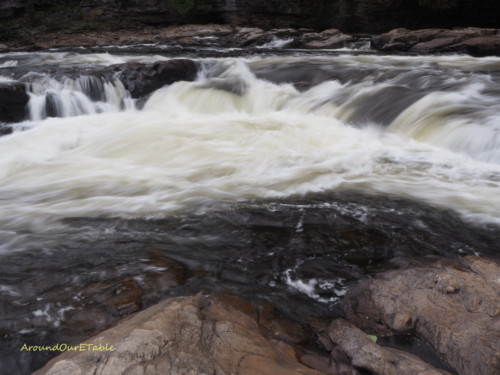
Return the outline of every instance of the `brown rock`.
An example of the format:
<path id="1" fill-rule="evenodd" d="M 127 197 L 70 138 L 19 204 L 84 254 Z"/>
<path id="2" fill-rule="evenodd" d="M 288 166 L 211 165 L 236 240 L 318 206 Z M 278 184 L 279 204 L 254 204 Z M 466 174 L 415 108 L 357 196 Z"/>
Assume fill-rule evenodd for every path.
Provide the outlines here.
<path id="1" fill-rule="evenodd" d="M 455 45 L 450 48 L 461 50 L 473 56 L 479 57 L 490 56 L 500 56 L 500 35 L 491 35 L 487 36 L 482 36 L 468 39 L 464 41 L 460 44 L 455 46 Z"/>
<path id="2" fill-rule="evenodd" d="M 329 335 L 333 343 L 339 346 L 335 349 L 341 351 L 349 357 L 356 368 L 366 369 L 377 375 L 438 375 L 449 374 L 448 372 L 436 369 L 421 360 L 417 357 L 409 353 L 394 348 L 382 347 L 373 342 L 367 334 L 348 322 L 342 319 L 337 319 L 330 324 L 329 331 Z"/>
<path id="3" fill-rule="evenodd" d="M 391 30 L 390 32 L 376 36 L 372 38 L 372 47 L 382 51 L 396 51 L 405 52 L 407 51 L 421 54 L 438 53 L 468 53 L 475 56 L 500 55 L 500 37 L 498 29 L 465 28 L 463 29 L 433 29 L 411 30 L 402 28 Z"/>
<path id="4" fill-rule="evenodd" d="M 429 344 L 461 375 L 497 375 L 500 368 L 500 265 L 490 260 L 469 256 L 459 261 L 444 260 L 428 265 L 383 273 L 371 280 L 364 280 L 349 291 L 343 302 L 343 307 L 349 320 L 362 328 L 385 333 L 392 331 L 412 331 Z"/>
<path id="5" fill-rule="evenodd" d="M 307 375 L 322 373 L 309 368 L 296 361 L 294 349 L 288 344 L 264 337 L 261 332 L 256 317 L 259 313 L 246 303 L 234 298 L 225 298 L 196 296 L 170 299 L 128 318 L 115 327 L 88 340 L 84 343 L 109 347 L 113 346 L 114 351 L 68 351 L 55 358 L 34 374 L 122 374 L 126 373 L 143 374 L 210 374 L 253 375 L 257 374 L 282 375 L 302 374 Z"/>
<path id="6" fill-rule="evenodd" d="M 355 38 L 349 35 L 344 34 L 337 30 L 334 30 L 338 33 L 329 33 L 330 30 L 318 34 L 319 39 L 310 41 L 303 45 L 307 48 L 337 48 L 345 46 L 346 43 L 351 42 L 355 40 Z"/>
<path id="7" fill-rule="evenodd" d="M 143 254 L 150 259 L 137 274 L 132 274 L 110 280 L 96 280 L 88 282 L 81 282 L 75 294 L 75 286 L 63 286 L 51 289 L 44 297 L 53 301 L 63 301 L 69 308 L 60 318 L 60 330 L 75 332 L 76 336 L 84 337 L 106 328 L 131 314 L 140 310 L 158 300 L 173 288 L 184 281 L 186 270 L 184 266 L 166 257 L 159 250 L 152 248 Z"/>

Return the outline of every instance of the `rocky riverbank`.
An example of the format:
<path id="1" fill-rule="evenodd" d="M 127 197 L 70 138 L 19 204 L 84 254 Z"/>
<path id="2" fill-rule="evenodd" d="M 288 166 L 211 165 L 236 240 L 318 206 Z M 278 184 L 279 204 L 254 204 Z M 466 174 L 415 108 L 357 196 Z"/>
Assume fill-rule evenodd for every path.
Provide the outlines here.
<path id="1" fill-rule="evenodd" d="M 382 273 L 372 279 L 362 281 L 350 290 L 342 303 L 346 319 L 337 319 L 330 322 L 306 316 L 299 322 L 291 320 L 263 302 L 248 302 L 236 297 L 217 295 L 202 295 L 169 299 L 122 321 L 116 326 L 86 341 L 82 348 L 113 346 L 113 350 L 92 351 L 88 350 L 69 351 L 51 360 L 37 375 L 103 373 L 115 374 L 132 372 L 137 374 L 178 373 L 215 374 L 349 374 L 406 375 L 421 374 L 432 375 L 456 373 L 462 375 L 495 375 L 500 367 L 500 264 L 474 255 L 459 260 L 439 259 L 431 261 L 417 261 L 405 259 L 394 259 L 395 270 Z M 418 336 L 439 358 L 432 364 L 427 363 L 431 357 L 422 350 L 414 350 L 413 354 L 387 344 L 389 338 L 395 335 Z"/>
<path id="2" fill-rule="evenodd" d="M 285 28 L 277 29 L 264 29 L 256 27 L 245 27 L 220 24 L 196 25 L 188 25 L 161 27 L 146 27 L 139 30 L 133 29 L 82 32 L 66 31 L 58 31 L 42 33 L 18 39 L 8 40 L 0 44 L 0 52 L 33 51 L 55 48 L 82 47 L 128 46 L 145 44 L 184 47 L 246 48 L 251 49 L 257 47 L 261 49 L 277 47 L 287 49 L 331 49 L 366 45 L 369 43 L 373 50 L 382 52 L 423 54 L 462 53 L 474 56 L 500 56 L 500 29 L 489 28 L 431 29 L 410 30 L 402 28 L 376 35 L 347 34 L 337 29 L 322 30 Z"/>
<path id="3" fill-rule="evenodd" d="M 198 25 L 188 25 L 161 27 L 146 27 L 139 30 L 135 29 L 125 29 L 110 31 L 94 31 L 82 33 L 78 32 L 59 31 L 39 34 L 26 38 L 10 40 L 0 44 L 0 51 L 24 51 L 43 50 L 51 48 L 71 47 L 118 46 L 146 44 L 156 44 L 186 47 L 203 47 L 240 48 L 261 46 L 277 40 L 289 41 L 282 45 L 288 48 L 339 48 L 360 38 L 344 34 L 336 29 L 328 29 L 320 32 L 309 29 L 295 29 L 291 28 L 275 29 L 264 29 L 256 27 L 243 27 L 220 24 Z"/>
<path id="4" fill-rule="evenodd" d="M 127 27 L 140 30 L 145 26 L 161 26 L 191 23 L 222 23 L 237 26 L 246 26 L 266 28 L 300 28 L 304 27 L 318 29 L 338 28 L 347 32 L 378 33 L 401 27 L 415 28 L 442 28 L 474 26 L 479 27 L 496 27 L 498 23 L 497 16 L 500 10 L 500 3 L 489 0 L 472 1 L 466 0 L 443 0 L 439 1 L 417 0 L 315 0 L 308 1 L 292 0 L 257 1 L 253 0 L 144 0 L 9 0 L 0 3 L 0 40 L 28 38 L 33 35 L 60 30 L 79 31 L 84 33 L 122 29 Z"/>

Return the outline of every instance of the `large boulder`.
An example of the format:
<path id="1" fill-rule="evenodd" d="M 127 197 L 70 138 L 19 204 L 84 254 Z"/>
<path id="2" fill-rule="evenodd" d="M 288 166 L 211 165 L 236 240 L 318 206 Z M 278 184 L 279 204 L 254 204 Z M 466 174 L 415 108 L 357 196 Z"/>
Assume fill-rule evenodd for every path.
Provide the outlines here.
<path id="1" fill-rule="evenodd" d="M 118 77 L 125 87 L 130 93 L 133 98 L 138 98 L 143 97 L 164 86 L 181 80 L 188 81 L 192 81 L 196 78 L 198 71 L 198 67 L 196 63 L 191 60 L 181 59 L 174 59 L 176 60 L 162 61 L 151 64 L 128 64 L 115 66 L 114 69 L 120 71 Z"/>
<path id="2" fill-rule="evenodd" d="M 362 281 L 349 291 L 342 303 L 347 319 L 363 329 L 384 334 L 407 332 L 413 333 L 427 342 L 461 375 L 496 375 L 500 367 L 500 265 L 493 261 L 473 256 L 468 256 L 461 260 L 441 260 L 431 264 L 412 265 L 407 269 L 397 270 L 383 273 L 372 279 Z"/>
<path id="3" fill-rule="evenodd" d="M 329 338 L 336 346 L 333 352 L 336 358 L 345 353 L 356 368 L 367 370 L 376 375 L 451 375 L 446 371 L 437 369 L 414 355 L 401 350 L 389 347 L 383 347 L 377 344 L 365 333 L 350 323 L 342 319 L 337 319 L 332 322 L 328 329 Z"/>
<path id="4" fill-rule="evenodd" d="M 497 35 L 492 35 L 480 36 L 468 39 L 462 42 L 458 47 L 458 49 L 469 54 L 473 56 L 479 57 L 490 56 L 500 56 L 500 32 L 498 32 Z"/>
<path id="5" fill-rule="evenodd" d="M 300 327 L 286 328 L 288 324 L 278 320 L 269 320 L 263 323 L 259 313 L 250 305 L 236 298 L 220 296 L 196 296 L 174 298 L 158 304 L 123 321 L 117 326 L 98 335 L 77 346 L 84 349 L 73 351 L 67 351 L 52 360 L 35 375 L 64 374 L 151 374 L 244 375 L 264 374 L 275 375 L 320 375 L 320 372 L 307 367 L 296 360 L 295 352 L 290 344 L 303 341 Z M 273 338 L 263 337 L 266 330 Z"/>
<path id="6" fill-rule="evenodd" d="M 29 96 L 26 92 L 26 88 L 24 84 L 20 83 L 0 83 L 0 122 L 9 123 L 21 122 L 27 118 L 27 105 L 29 100 Z"/>
<path id="7" fill-rule="evenodd" d="M 440 53 L 468 53 L 475 56 L 500 55 L 500 29 L 494 29 L 467 28 L 463 29 L 432 29 L 410 30 L 402 28 L 391 30 L 390 32 L 379 35 L 372 38 L 372 48 L 382 51 L 412 52 L 421 54 Z"/>
<path id="8" fill-rule="evenodd" d="M 305 48 L 335 48 L 344 47 L 347 43 L 356 41 L 353 36 L 344 34 L 340 30 L 336 29 L 329 29 L 323 31 L 319 33 L 308 33 L 304 34 L 301 38 L 302 43 Z"/>

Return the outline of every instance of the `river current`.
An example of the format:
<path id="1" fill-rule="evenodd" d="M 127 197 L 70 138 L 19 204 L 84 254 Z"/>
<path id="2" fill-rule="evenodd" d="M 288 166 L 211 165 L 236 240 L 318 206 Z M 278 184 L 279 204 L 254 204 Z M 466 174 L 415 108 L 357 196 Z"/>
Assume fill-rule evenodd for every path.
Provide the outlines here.
<path id="1" fill-rule="evenodd" d="M 150 63 L 178 58 L 166 50 L 142 50 L 112 49 L 108 52 L 68 51 L 0 54 L 0 83 L 23 81 L 30 94 L 28 121 L 8 125 L 14 131 L 0 139 L 0 373 L 27 373 L 42 366 L 54 353 L 20 353 L 21 345 L 49 345 L 62 342 L 77 343 L 131 311 L 111 308 L 99 293 L 139 292 L 141 308 L 167 297 L 201 292 L 237 294 L 249 299 L 264 299 L 298 321 L 303 314 L 330 317 L 339 315 L 338 304 L 348 287 L 360 279 L 393 267 L 393 258 L 455 257 L 472 253 L 499 259 L 500 212 L 500 58 L 474 58 L 466 56 L 392 56 L 346 51 L 292 51 L 285 53 L 233 53 L 233 57 L 198 57 L 196 53 L 189 55 L 200 66 L 195 82 L 177 82 L 159 89 L 143 100 L 133 100 L 118 79 L 95 76 L 88 71 L 119 63 Z M 179 274 L 175 283 L 161 282 L 172 269 Z"/>

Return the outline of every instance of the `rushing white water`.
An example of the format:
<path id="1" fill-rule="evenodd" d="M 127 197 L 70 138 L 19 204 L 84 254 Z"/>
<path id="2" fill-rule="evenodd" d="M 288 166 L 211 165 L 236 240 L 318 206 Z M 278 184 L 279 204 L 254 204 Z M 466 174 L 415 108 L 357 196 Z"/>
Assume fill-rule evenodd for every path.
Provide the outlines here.
<path id="1" fill-rule="evenodd" d="M 356 190 L 372 193 L 392 194 L 418 200 L 440 207 L 456 210 L 466 218 L 481 222 L 500 222 L 500 160 L 498 130 L 498 97 L 483 94 L 485 75 L 478 73 L 469 80 L 460 72 L 451 78 L 458 86 L 452 91 L 436 91 L 422 80 L 422 97 L 400 113 L 387 130 L 370 121 L 357 126 L 350 126 L 349 121 L 363 96 L 395 83 L 390 80 L 376 81 L 380 74 L 388 72 L 401 81 L 401 76 L 393 73 L 399 69 L 411 73 L 412 64 L 431 70 L 439 63 L 449 70 L 468 64 L 476 69 L 499 66 L 499 59 L 474 59 L 466 57 L 432 57 L 416 60 L 406 57 L 340 56 L 306 61 L 313 65 L 325 60 L 339 67 L 379 67 L 380 72 L 358 82 L 330 80 L 301 92 L 291 84 L 257 79 L 252 71 L 267 65 L 287 62 L 285 58 L 255 60 L 229 59 L 217 62 L 209 61 L 196 82 L 179 82 L 156 91 L 141 111 L 106 113 L 102 106 L 112 104 L 114 110 L 123 109 L 124 92 L 116 83 L 103 86 L 103 101 L 88 103 L 77 94 L 85 91 L 85 78 L 60 82 L 49 80 L 32 85 L 32 118 L 37 121 L 44 117 L 38 102 L 50 92 L 58 97 L 57 114 L 66 118 L 48 118 L 30 130 L 0 138 L 0 220 L 4 229 L 45 229 L 48 223 L 67 217 L 159 217 L 175 211 L 226 201 L 288 196 L 328 190 Z M 460 110 L 468 105 L 474 108 L 462 116 Z M 347 99 L 338 99 L 350 92 Z M 383 67 L 384 59 L 391 64 Z"/>
<path id="2" fill-rule="evenodd" d="M 66 78 L 61 82 L 49 77 L 45 77 L 30 84 L 29 85 L 30 100 L 29 105 L 29 111 L 31 120 L 38 121 L 48 117 L 68 117 L 106 112 L 117 112 L 123 109 L 134 109 L 134 103 L 120 81 L 116 80 L 109 82 L 99 78 L 91 76 L 81 76 L 76 79 Z"/>
<path id="3" fill-rule="evenodd" d="M 35 68 L 41 66 L 70 67 L 77 66 L 81 68 L 101 66 L 107 66 L 115 64 L 130 63 L 144 63 L 168 60 L 166 57 L 159 55 L 143 55 L 139 56 L 127 55 L 121 56 L 108 53 L 85 53 L 81 54 L 72 52 L 35 52 L 31 53 L 19 52 L 15 53 L 0 54 L 0 64 L 5 64 L 3 67 L 21 66 Z"/>
<path id="4" fill-rule="evenodd" d="M 486 162 L 500 163 L 500 103 L 497 97 L 490 97 L 480 94 L 484 87 L 476 84 L 468 86 L 459 92 L 447 93 L 440 92 L 429 94 L 400 114 L 391 125 L 391 130 L 422 141 L 444 147 L 453 151 L 467 155 Z M 465 116 L 471 113 L 476 116 Z"/>
<path id="5" fill-rule="evenodd" d="M 257 48 L 264 49 L 282 48 L 292 43 L 295 40 L 292 38 L 282 39 L 275 37 L 273 37 L 273 39 L 267 43 L 265 43 L 261 46 L 257 46 Z"/>

